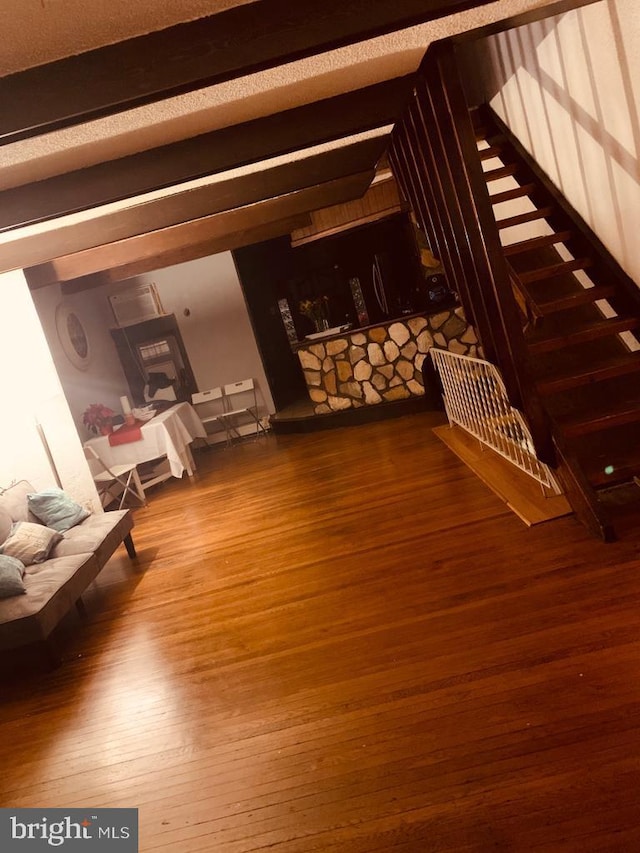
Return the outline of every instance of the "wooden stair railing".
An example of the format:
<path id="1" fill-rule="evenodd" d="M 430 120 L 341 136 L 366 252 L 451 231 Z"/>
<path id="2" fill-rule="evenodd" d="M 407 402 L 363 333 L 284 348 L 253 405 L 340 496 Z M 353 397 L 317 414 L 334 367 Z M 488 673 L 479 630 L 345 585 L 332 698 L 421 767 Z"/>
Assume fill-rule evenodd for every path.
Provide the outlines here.
<path id="1" fill-rule="evenodd" d="M 597 491 L 640 474 L 640 441 L 636 439 L 640 417 L 633 404 L 640 387 L 640 358 L 635 350 L 640 322 L 640 292 L 502 123 L 487 111 L 475 127 L 466 102 L 453 43 L 442 41 L 432 44 L 421 65 L 410 104 L 393 131 L 389 157 L 398 182 L 476 330 L 486 359 L 500 368 L 511 404 L 525 413 L 538 459 L 556 468 L 579 519 L 605 540 L 614 537 L 611 521 Z"/>
<path id="2" fill-rule="evenodd" d="M 613 535 L 607 514 L 581 470 L 573 464 L 574 455 L 554 435 L 556 429 L 538 383 L 558 381 L 548 363 L 556 352 L 552 349 L 538 356 L 530 352 L 525 336 L 533 332 L 552 341 L 560 334 L 554 319 L 568 310 L 552 310 L 550 304 L 566 296 L 566 291 L 546 293 L 545 282 L 521 283 L 514 289 L 512 281 L 533 251 L 549 252 L 538 266 L 555 266 L 565 259 L 555 251 L 556 237 L 505 252 L 500 236 L 528 222 L 553 222 L 557 231 L 571 230 L 568 246 L 573 244 L 573 225 L 555 223 L 557 205 L 552 197 L 540 197 L 538 177 L 525 175 L 509 137 L 497 126 L 482 134 L 473 126 L 460 75 L 454 43 L 445 39 L 430 45 L 418 73 L 412 99 L 392 134 L 389 158 L 405 200 L 409 203 L 435 254 L 440 258 L 451 286 L 458 292 L 468 318 L 475 327 L 485 359 L 498 366 L 511 404 L 525 413 L 538 459 L 553 467 L 557 466 L 577 516 L 590 530 L 606 539 Z M 497 226 L 488 187 L 503 201 L 527 198 L 533 200 L 532 210 L 519 211 Z M 530 318 L 531 290 L 542 290 L 544 297 Z M 477 137 L 486 138 L 485 154 L 479 153 Z M 572 250 L 574 259 L 587 257 L 589 252 Z M 509 188 L 499 186 L 503 181 L 513 181 Z M 589 306 L 581 306 L 571 312 L 587 310 Z M 563 281 L 567 273 L 553 280 Z M 605 287 L 609 281 L 595 281 Z"/>
<path id="3" fill-rule="evenodd" d="M 491 201 L 516 299 L 521 311 L 529 361 L 535 380 L 535 390 L 549 418 L 559 461 L 559 473 L 577 515 L 599 516 L 595 527 L 605 539 L 612 538 L 613 530 L 597 492 L 631 480 L 640 474 L 640 346 L 637 335 L 640 325 L 640 291 L 495 114 L 485 107 L 474 114 L 480 161 L 484 167 Z M 549 232 L 522 239 L 509 230 L 532 224 Z M 495 187 L 496 175 L 503 175 L 509 185 Z M 512 209 L 505 214 L 499 207 L 507 202 Z"/>
<path id="4" fill-rule="evenodd" d="M 511 404 L 526 414 L 538 458 L 549 464 L 555 464 L 555 452 L 546 415 L 541 409 L 533 388 L 533 379 L 526 365 L 527 355 L 519 315 L 484 179 L 475 136 L 452 42 L 444 40 L 431 45 L 420 67 L 411 101 L 393 131 L 389 157 L 394 174 L 433 250 L 442 263 L 451 286 L 459 295 L 469 321 L 473 324 L 486 359 L 497 365 L 504 380 Z M 503 145 L 497 133 L 494 147 Z"/>

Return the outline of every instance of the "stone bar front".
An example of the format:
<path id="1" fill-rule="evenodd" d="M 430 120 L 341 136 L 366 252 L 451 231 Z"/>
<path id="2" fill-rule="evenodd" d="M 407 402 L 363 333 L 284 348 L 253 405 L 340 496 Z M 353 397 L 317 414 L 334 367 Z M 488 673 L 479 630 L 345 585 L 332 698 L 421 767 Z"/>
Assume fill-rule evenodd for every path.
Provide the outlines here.
<path id="1" fill-rule="evenodd" d="M 326 338 L 302 342 L 296 346 L 310 396 L 317 414 L 406 399 L 412 396 L 424 395 L 423 362 L 432 346 L 465 355 L 478 356 L 478 344 L 474 329 L 467 323 L 462 307 L 430 315 L 414 315 L 364 328 L 355 329 Z"/>

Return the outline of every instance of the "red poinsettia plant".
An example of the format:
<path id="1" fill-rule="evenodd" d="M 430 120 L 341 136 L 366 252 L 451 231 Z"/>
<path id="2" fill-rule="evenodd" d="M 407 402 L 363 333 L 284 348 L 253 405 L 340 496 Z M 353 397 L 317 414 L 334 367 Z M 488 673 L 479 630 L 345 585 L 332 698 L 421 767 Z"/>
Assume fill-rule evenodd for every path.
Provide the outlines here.
<path id="1" fill-rule="evenodd" d="M 104 428 L 112 425 L 112 419 L 116 413 L 113 410 L 101 403 L 90 404 L 83 414 L 83 423 L 91 432 L 98 433 Z"/>

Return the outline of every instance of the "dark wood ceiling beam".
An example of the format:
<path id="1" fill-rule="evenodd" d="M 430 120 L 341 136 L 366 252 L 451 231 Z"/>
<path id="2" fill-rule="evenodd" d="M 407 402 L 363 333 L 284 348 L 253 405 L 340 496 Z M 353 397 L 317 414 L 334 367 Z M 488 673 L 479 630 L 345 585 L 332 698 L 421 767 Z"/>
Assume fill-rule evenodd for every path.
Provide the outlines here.
<path id="1" fill-rule="evenodd" d="M 33 266 L 61 256 L 121 240 L 206 216 L 294 192 L 299 189 L 325 183 L 356 173 L 373 170 L 387 143 L 387 137 L 377 137 L 280 166 L 163 197 L 118 211 L 39 234 L 19 236 L 0 245 L 0 271 Z"/>
<path id="2" fill-rule="evenodd" d="M 414 75 L 408 75 L 306 105 L 72 172 L 0 192 L 0 231 L 50 219 L 221 172 L 271 157 L 283 155 L 309 146 L 331 141 L 393 123 L 401 113 L 411 94 Z"/>
<path id="3" fill-rule="evenodd" d="M 64 256 L 60 255 L 39 269 L 29 270 L 29 278 L 40 286 L 53 281 L 67 281 L 91 274 L 159 257 L 180 249 L 190 242 L 194 244 L 207 243 L 213 246 L 237 232 L 262 227 L 267 223 L 285 219 L 335 204 L 339 204 L 363 196 L 373 177 L 374 171 L 367 171 L 243 207 L 226 211 L 192 221 L 91 248 Z"/>
<path id="4" fill-rule="evenodd" d="M 324 0 L 320 4 L 312 0 L 263 0 L 217 14 L 130 39 L 10 75 L 0 80 L 0 141 L 11 142 L 112 114 L 252 73 L 485 4 L 492 0 L 365 0 Z"/>
<path id="5" fill-rule="evenodd" d="M 61 290 L 65 296 L 97 287 L 119 283 L 132 279 L 140 275 L 249 245 L 289 234 L 294 230 L 310 225 L 311 219 L 308 213 L 282 219 L 253 228 L 243 229 L 199 243 L 191 243 L 187 234 L 184 235 L 185 243 L 182 247 L 96 273 L 61 282 Z M 24 271 L 31 290 L 54 283 L 57 279 L 50 278 L 53 265 L 46 265 L 50 271 L 45 278 L 42 267 Z"/>

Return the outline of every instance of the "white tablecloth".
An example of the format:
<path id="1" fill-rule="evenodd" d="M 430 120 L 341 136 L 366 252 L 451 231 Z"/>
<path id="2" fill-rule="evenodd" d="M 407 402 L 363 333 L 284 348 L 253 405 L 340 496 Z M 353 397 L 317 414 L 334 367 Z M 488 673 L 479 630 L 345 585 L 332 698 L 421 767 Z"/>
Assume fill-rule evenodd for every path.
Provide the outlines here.
<path id="1" fill-rule="evenodd" d="M 141 426 L 142 439 L 115 446 L 110 446 L 108 436 L 99 436 L 84 443 L 93 447 L 105 464 L 109 467 L 116 464 L 139 463 L 166 456 L 169 462 L 171 473 L 174 477 L 181 477 L 188 465 L 188 446 L 197 437 L 206 437 L 206 431 L 200 419 L 189 403 L 178 403 Z"/>

